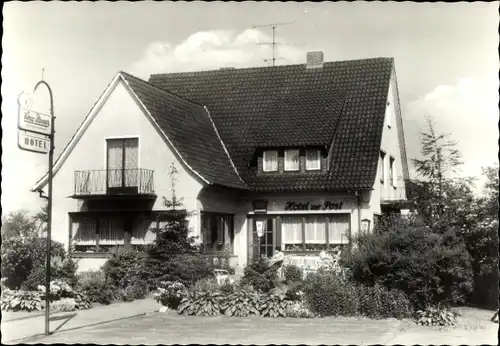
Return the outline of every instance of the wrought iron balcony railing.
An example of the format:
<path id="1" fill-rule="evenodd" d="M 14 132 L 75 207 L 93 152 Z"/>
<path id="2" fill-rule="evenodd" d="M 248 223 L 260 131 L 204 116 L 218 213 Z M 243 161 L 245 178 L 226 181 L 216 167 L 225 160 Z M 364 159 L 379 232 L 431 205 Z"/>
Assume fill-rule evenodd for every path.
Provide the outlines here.
<path id="1" fill-rule="evenodd" d="M 153 170 L 137 168 L 135 169 L 119 169 L 95 170 L 75 171 L 74 189 L 75 195 L 95 195 L 118 194 L 154 194 Z"/>

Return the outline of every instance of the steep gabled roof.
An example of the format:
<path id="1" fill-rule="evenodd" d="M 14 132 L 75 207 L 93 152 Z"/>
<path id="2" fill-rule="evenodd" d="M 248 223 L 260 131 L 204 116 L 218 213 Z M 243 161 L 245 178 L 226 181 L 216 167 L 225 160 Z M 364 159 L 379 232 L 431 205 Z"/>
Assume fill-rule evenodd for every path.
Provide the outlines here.
<path id="1" fill-rule="evenodd" d="M 229 156 L 214 126 L 207 108 L 149 84 L 144 81 L 129 74 L 121 72 L 128 85 L 166 136 L 188 165 L 203 178 L 211 184 L 216 184 L 228 187 L 239 188 L 246 188 L 246 184 L 242 181 L 233 165 Z"/>
<path id="2" fill-rule="evenodd" d="M 140 105 L 145 113 L 161 131 L 165 139 L 183 163 L 204 182 L 210 184 L 215 184 L 233 188 L 247 189 L 246 185 L 239 176 L 219 136 L 206 107 L 160 89 L 124 72 L 119 72 L 79 127 L 77 131 L 54 164 L 54 175 L 63 163 L 120 80 L 124 82 L 130 93 Z M 32 191 L 40 190 L 47 182 L 47 174 L 34 185 Z"/>
<path id="3" fill-rule="evenodd" d="M 322 68 L 307 69 L 304 64 L 261 68 L 229 69 L 209 71 L 151 75 L 149 82 L 156 86 L 208 107 L 221 137 L 241 177 L 255 191 L 290 191 L 352 189 L 372 189 L 375 180 L 391 73 L 393 66 L 393 58 L 367 59 L 324 63 Z M 255 167 L 249 166 L 258 147 L 285 147 L 322 145 L 331 148 L 330 171 L 323 173 L 298 174 L 288 173 L 277 176 L 258 175 Z"/>

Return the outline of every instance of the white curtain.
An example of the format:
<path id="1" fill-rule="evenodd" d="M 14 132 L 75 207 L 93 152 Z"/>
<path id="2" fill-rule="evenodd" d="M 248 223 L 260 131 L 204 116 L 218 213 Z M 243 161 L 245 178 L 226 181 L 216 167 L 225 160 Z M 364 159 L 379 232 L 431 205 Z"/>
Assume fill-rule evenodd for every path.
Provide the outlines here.
<path id="1" fill-rule="evenodd" d="M 328 231 L 329 235 L 329 243 L 332 244 L 339 243 L 342 241 L 343 244 L 348 242 L 347 236 L 349 228 L 349 214 L 342 214 L 340 215 L 329 215 L 329 227 Z"/>
<path id="2" fill-rule="evenodd" d="M 156 222 L 148 219 L 139 219 L 135 224 L 132 230 L 131 240 L 131 244 L 149 244 L 153 242 L 155 238 L 155 234 L 153 230 L 156 226 Z"/>
<path id="3" fill-rule="evenodd" d="M 302 244 L 302 216 L 284 216 L 282 222 L 282 242 L 285 244 Z"/>
<path id="4" fill-rule="evenodd" d="M 319 244 L 326 244 L 326 217 L 322 216 L 310 215 L 306 217 L 305 230 L 306 243 Z"/>
<path id="5" fill-rule="evenodd" d="M 114 217 L 103 217 L 99 219 L 99 230 L 100 236 L 99 245 L 124 245 L 124 232 L 123 223 L 120 218 Z"/>
<path id="6" fill-rule="evenodd" d="M 123 163 L 123 141 L 114 139 L 112 140 L 107 140 L 107 154 L 108 176 L 108 187 L 122 187 L 122 176 L 121 172 Z"/>
<path id="7" fill-rule="evenodd" d="M 96 245 L 96 235 L 95 220 L 88 218 L 81 218 L 81 219 L 73 221 L 73 240 L 76 245 Z"/>
<path id="8" fill-rule="evenodd" d="M 263 170 L 266 171 L 277 171 L 278 169 L 278 152 L 276 151 L 266 151 L 264 152 L 263 163 Z"/>
<path id="9" fill-rule="evenodd" d="M 320 151 L 318 150 L 309 150 L 307 151 L 306 160 L 306 169 L 309 170 L 313 170 L 320 169 Z"/>
<path id="10" fill-rule="evenodd" d="M 299 151 L 297 150 L 288 150 L 286 151 L 285 152 L 285 170 L 290 171 L 299 170 Z"/>
<path id="11" fill-rule="evenodd" d="M 138 186 L 138 140 L 137 138 L 125 139 L 125 170 L 126 168 L 125 177 L 125 182 L 126 186 L 130 187 L 134 186 Z"/>

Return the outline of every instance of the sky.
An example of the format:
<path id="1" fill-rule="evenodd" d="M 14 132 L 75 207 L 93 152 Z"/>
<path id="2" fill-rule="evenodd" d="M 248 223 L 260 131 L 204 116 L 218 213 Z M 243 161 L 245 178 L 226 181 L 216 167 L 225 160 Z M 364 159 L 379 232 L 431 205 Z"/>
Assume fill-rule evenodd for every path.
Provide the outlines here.
<path id="1" fill-rule="evenodd" d="M 23 209 L 35 212 L 41 207 L 41 199 L 29 189 L 48 169 L 48 156 L 19 150 L 17 146 L 17 97 L 22 91 L 30 92 L 42 75 L 53 90 L 56 121 L 55 157 L 57 157 L 116 73 L 121 70 L 146 79 L 153 73 L 161 73 L 217 69 L 221 67 L 249 67 L 266 66 L 272 54 L 269 46 L 257 44 L 271 40 L 271 27 L 254 27 L 274 23 L 293 23 L 277 26 L 275 41 L 285 43 L 277 48 L 277 65 L 305 63 L 306 51 L 322 50 L 326 61 L 392 56 L 395 60 L 407 151 L 412 176 L 411 158 L 419 157 L 419 131 L 425 128 L 425 116 L 433 116 L 438 132 L 450 133 L 457 142 L 465 163 L 459 174 L 463 176 L 481 176 L 481 167 L 498 163 L 498 39 L 498 2 L 446 3 L 386 2 L 242 2 L 120 2 L 8 2 L 3 5 L 2 70 L 2 213 Z M 48 92 L 41 87 L 33 96 L 33 109 L 43 112 L 49 112 Z"/>

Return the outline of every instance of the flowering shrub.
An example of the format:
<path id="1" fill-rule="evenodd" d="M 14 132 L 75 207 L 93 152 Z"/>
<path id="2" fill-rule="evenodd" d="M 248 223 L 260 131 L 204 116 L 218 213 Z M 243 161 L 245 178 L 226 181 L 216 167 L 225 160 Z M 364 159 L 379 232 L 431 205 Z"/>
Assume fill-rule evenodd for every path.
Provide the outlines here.
<path id="1" fill-rule="evenodd" d="M 64 312 L 75 311 L 76 309 L 76 302 L 74 298 L 63 298 L 63 299 L 56 301 L 52 302 L 50 305 L 50 311 L 53 312 Z"/>
<path id="2" fill-rule="evenodd" d="M 179 282 L 174 282 L 166 281 L 160 283 L 160 287 L 158 287 L 158 292 L 154 294 L 154 299 L 162 305 L 167 307 L 171 309 L 177 309 L 180 303 L 187 293 L 187 289 L 183 284 Z"/>
<path id="3" fill-rule="evenodd" d="M 439 306 L 429 307 L 424 310 L 419 310 L 416 312 L 417 318 L 417 324 L 428 326 L 451 326 L 455 325 L 456 321 L 457 314 L 451 311 L 446 308 Z"/>
<path id="4" fill-rule="evenodd" d="M 44 307 L 44 303 L 41 298 L 39 292 L 33 291 L 15 291 L 7 289 L 3 289 L 1 295 L 1 311 L 41 311 Z"/>
<path id="5" fill-rule="evenodd" d="M 73 292 L 72 288 L 70 287 L 68 283 L 62 280 L 57 279 L 50 282 L 50 296 L 54 298 L 57 297 L 57 298 L 62 297 L 68 297 L 72 296 Z M 41 294 L 41 295 L 45 296 L 46 294 L 46 286 L 44 285 L 38 285 L 37 289 Z"/>
<path id="6" fill-rule="evenodd" d="M 288 306 L 285 311 L 285 317 L 304 318 L 314 318 L 315 316 L 304 304 L 303 302 L 299 301 L 295 301 Z"/>

